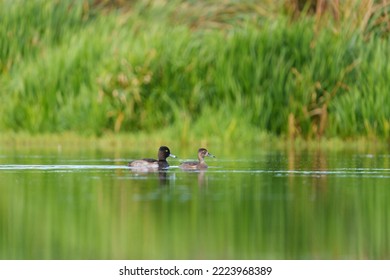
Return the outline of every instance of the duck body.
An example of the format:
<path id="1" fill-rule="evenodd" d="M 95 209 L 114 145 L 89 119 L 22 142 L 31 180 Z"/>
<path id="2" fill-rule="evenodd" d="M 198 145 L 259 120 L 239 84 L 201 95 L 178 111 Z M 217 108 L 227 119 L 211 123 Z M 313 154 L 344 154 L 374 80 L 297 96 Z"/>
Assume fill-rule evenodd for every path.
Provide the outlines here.
<path id="1" fill-rule="evenodd" d="M 215 156 L 211 154 L 204 148 L 200 148 L 198 151 L 198 161 L 188 161 L 181 163 L 179 167 L 184 170 L 198 170 L 207 169 L 208 167 L 204 159 L 205 156 L 214 157 L 216 157 Z"/>
<path id="2" fill-rule="evenodd" d="M 189 170 L 194 170 L 207 169 L 208 167 L 208 165 L 203 161 L 204 162 L 194 161 L 186 161 L 188 162 L 184 162 L 178 166 L 182 169 Z"/>
<path id="3" fill-rule="evenodd" d="M 135 160 L 128 163 L 128 166 L 133 168 L 136 169 L 165 169 L 169 167 L 169 163 L 166 161 L 167 157 L 171 157 L 176 158 L 176 156 L 170 153 L 170 152 L 169 148 L 165 146 L 161 146 L 159 149 L 158 154 L 158 159 L 146 158 L 138 160 Z"/>
<path id="4" fill-rule="evenodd" d="M 138 168 L 159 168 L 161 164 L 161 166 L 162 168 L 167 167 L 169 167 L 169 165 L 167 161 L 161 161 L 160 165 L 159 162 L 159 161 L 155 159 L 146 158 L 144 159 L 137 160 L 131 161 L 128 165 L 129 167 Z"/>

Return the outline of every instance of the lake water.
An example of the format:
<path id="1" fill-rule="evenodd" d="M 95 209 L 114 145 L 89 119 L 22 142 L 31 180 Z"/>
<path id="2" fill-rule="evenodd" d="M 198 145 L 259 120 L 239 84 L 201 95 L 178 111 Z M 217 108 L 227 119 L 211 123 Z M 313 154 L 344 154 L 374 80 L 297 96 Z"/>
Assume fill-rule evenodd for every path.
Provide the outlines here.
<path id="1" fill-rule="evenodd" d="M 205 172 L 186 172 L 179 169 L 180 159 L 168 159 L 172 168 L 162 172 L 135 172 L 126 167 L 126 162 L 141 156 L 130 151 L 116 152 L 104 152 L 92 149 L 81 152 L 72 152 L 38 149 L 0 149 L 0 259 L 390 259 L 390 156 L 387 150 L 373 153 L 351 151 L 265 151 L 258 147 L 256 152 L 242 153 L 238 151 L 210 150 L 218 158 L 206 160 L 210 167 Z M 149 158 L 156 154 L 155 150 L 142 154 Z M 171 151 L 180 156 L 179 151 Z"/>

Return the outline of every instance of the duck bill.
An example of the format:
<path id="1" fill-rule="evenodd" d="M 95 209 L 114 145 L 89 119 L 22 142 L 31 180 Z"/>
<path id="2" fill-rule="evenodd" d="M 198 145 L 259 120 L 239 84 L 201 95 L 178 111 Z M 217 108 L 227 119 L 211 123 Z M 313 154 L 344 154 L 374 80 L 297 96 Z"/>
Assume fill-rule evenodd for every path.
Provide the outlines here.
<path id="1" fill-rule="evenodd" d="M 215 158 L 215 156 L 209 153 L 207 155 L 208 157 L 212 157 Z"/>
<path id="2" fill-rule="evenodd" d="M 169 154 L 169 157 L 176 158 L 178 157 L 172 154 Z"/>

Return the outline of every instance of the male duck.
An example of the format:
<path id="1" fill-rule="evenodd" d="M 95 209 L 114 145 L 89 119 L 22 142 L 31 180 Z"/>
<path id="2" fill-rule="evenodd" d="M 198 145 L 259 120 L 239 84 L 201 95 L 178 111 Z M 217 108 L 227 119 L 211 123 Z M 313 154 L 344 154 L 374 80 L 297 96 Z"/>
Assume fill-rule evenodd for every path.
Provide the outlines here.
<path id="1" fill-rule="evenodd" d="M 176 158 L 176 156 L 170 153 L 170 152 L 169 148 L 165 146 L 161 146 L 158 151 L 158 160 L 154 159 L 146 158 L 129 162 L 127 166 L 135 168 L 156 169 L 164 169 L 169 167 L 169 165 L 167 161 L 167 157 L 171 157 Z"/>
<path id="2" fill-rule="evenodd" d="M 211 157 L 215 157 L 215 156 L 211 154 L 204 148 L 200 148 L 198 151 L 198 162 L 196 161 L 189 161 L 181 163 L 179 167 L 184 170 L 192 170 L 207 169 L 208 167 L 208 166 L 205 162 L 204 157 L 207 156 Z"/>

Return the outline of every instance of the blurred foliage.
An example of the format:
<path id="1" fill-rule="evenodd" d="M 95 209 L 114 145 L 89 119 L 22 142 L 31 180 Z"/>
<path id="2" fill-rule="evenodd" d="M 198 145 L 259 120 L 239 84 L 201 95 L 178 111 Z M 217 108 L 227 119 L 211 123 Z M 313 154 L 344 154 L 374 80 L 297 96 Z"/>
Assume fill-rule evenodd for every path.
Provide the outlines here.
<path id="1" fill-rule="evenodd" d="M 261 131 L 280 136 L 314 138 L 339 136 L 346 138 L 362 136 L 389 138 L 390 117 L 388 84 L 390 74 L 389 33 L 389 3 L 381 1 L 210 1 L 67 1 L 54 2 L 45 0 L 17 1 L 0 1 L 0 13 L 3 23 L 0 28 L 0 94 L 3 101 L 0 105 L 0 130 L 5 131 L 55 132 L 70 131 L 100 135 L 108 131 L 121 132 L 150 131 L 165 128 L 176 128 L 176 134 L 183 138 L 193 130 L 206 137 L 217 131 L 225 139 L 248 135 Z"/>

